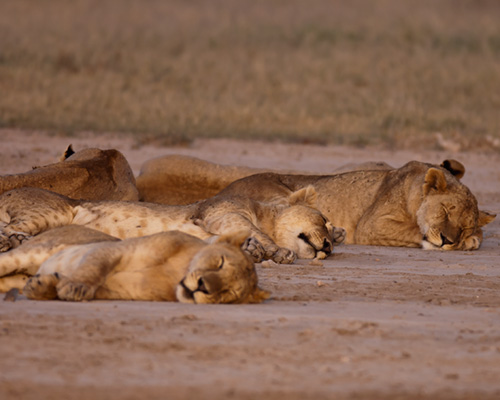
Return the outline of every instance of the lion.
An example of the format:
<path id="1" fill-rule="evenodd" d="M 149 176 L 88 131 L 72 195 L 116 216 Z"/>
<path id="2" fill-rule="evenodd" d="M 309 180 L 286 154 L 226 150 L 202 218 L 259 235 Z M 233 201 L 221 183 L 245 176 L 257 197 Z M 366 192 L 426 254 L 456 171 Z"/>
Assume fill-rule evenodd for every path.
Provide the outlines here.
<path id="1" fill-rule="evenodd" d="M 276 201 L 305 186 L 312 185 L 317 191 L 317 208 L 336 226 L 346 229 L 346 243 L 388 246 L 421 247 L 425 249 L 460 250 L 476 250 L 482 242 L 482 227 L 491 222 L 496 215 L 478 209 L 477 200 L 467 187 L 460 182 L 466 168 L 457 160 L 446 160 L 440 165 L 412 161 L 397 170 L 384 163 L 366 166 L 354 166 L 354 171 L 328 175 L 260 173 L 248 176 L 246 169 L 213 165 L 209 168 L 204 168 L 204 161 L 196 161 L 191 168 L 189 159 L 183 159 L 182 171 L 199 172 L 200 176 L 189 182 L 189 177 L 184 175 L 184 187 L 196 187 L 196 197 L 201 198 L 205 197 L 203 182 L 209 182 L 207 193 L 212 196 L 212 188 L 226 185 L 228 180 L 240 173 L 245 175 L 218 192 L 215 197 L 236 194 L 260 201 Z M 183 176 L 181 171 L 173 168 L 160 174 L 156 182 L 166 182 L 165 192 L 170 190 L 169 183 Z M 141 196 L 144 196 L 144 184 L 141 188 Z M 230 168 L 230 173 L 225 172 Z"/>
<path id="2" fill-rule="evenodd" d="M 67 225 L 48 230 L 36 236 L 10 251 L 0 253 L 0 292 L 6 292 L 11 289 L 22 289 L 26 283 L 27 279 L 36 274 L 41 264 L 52 255 L 72 245 L 81 245 L 90 243 L 112 241 L 119 241 L 120 239 L 106 234 L 100 231 L 77 225 Z"/>
<path id="3" fill-rule="evenodd" d="M 462 164 L 454 160 L 447 160 L 440 166 L 414 161 L 410 162 L 398 169 L 372 170 L 349 172 L 336 175 L 283 175 L 271 173 L 253 175 L 234 182 L 217 195 L 226 196 L 234 193 L 263 201 L 273 201 L 307 185 L 312 185 L 317 193 L 317 207 L 334 225 L 343 227 L 346 231 L 346 243 L 370 245 L 412 247 L 421 247 L 425 249 L 458 250 L 475 250 L 479 248 L 483 238 L 481 228 L 492 221 L 496 215 L 478 209 L 477 200 L 467 187 L 459 181 L 466 171 Z"/>
<path id="4" fill-rule="evenodd" d="M 27 280 L 23 292 L 29 299 L 40 300 L 57 299 L 71 301 L 81 301 L 97 299 L 158 301 L 177 301 L 196 304 L 213 303 L 259 303 L 268 298 L 269 293 L 259 288 L 257 275 L 253 262 L 241 249 L 241 245 L 247 240 L 248 232 L 244 231 L 234 232 L 218 237 L 210 243 L 179 231 L 168 231 L 147 236 L 119 241 L 111 241 L 73 245 L 56 253 L 42 263 L 36 275 Z"/>
<path id="5" fill-rule="evenodd" d="M 190 204 L 214 196 L 234 181 L 257 173 L 278 172 L 269 169 L 222 165 L 203 160 L 193 157 L 181 155 L 166 155 L 146 161 L 142 166 L 139 174 L 136 179 L 137 188 L 139 192 L 139 197 L 141 201 L 175 205 Z M 368 169 L 389 169 L 393 168 L 384 162 L 369 162 L 365 163 L 345 165 L 333 171 L 335 173 Z M 282 173 L 300 173 L 296 171 L 278 171 Z"/>
<path id="6" fill-rule="evenodd" d="M 24 173 L 0 176 L 0 194 L 16 188 L 25 187 L 35 187 L 53 191 L 75 199 L 83 199 L 91 201 L 104 200 L 124 200 L 137 201 L 139 197 L 133 173 L 125 157 L 118 151 L 113 149 L 105 150 L 90 148 L 74 153 L 68 148 L 62 161 L 41 167 L 37 167 L 30 171 Z"/>
<path id="7" fill-rule="evenodd" d="M 325 258 L 333 249 L 333 245 L 340 244 L 345 236 L 344 230 L 333 226 L 314 206 L 316 199 L 315 190 L 311 187 L 306 187 L 290 194 L 279 203 L 260 202 L 236 195 L 222 196 L 185 206 L 172 206 L 138 202 L 125 202 L 113 201 L 91 202 L 72 199 L 46 190 L 34 188 L 20 188 L 0 195 L 0 251 L 6 251 L 18 245 L 28 238 L 55 227 L 72 224 L 85 226 L 122 239 L 144 236 L 167 230 L 179 230 L 202 239 L 236 230 L 246 229 L 250 231 L 253 239 L 246 243 L 246 249 L 257 263 L 264 258 L 273 260 L 278 263 L 292 263 L 297 258 Z"/>

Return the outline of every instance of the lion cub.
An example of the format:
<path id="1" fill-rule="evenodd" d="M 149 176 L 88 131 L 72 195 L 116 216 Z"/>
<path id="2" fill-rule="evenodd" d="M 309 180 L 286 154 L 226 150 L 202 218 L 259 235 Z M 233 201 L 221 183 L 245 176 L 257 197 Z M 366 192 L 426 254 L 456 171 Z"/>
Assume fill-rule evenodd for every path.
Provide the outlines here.
<path id="1" fill-rule="evenodd" d="M 233 231 L 245 229 L 249 231 L 252 239 L 245 243 L 245 248 L 257 263 L 264 258 L 273 260 L 278 263 L 291 263 L 297 258 L 325 258 L 333 249 L 333 245 L 341 243 L 346 235 L 342 228 L 335 228 L 314 206 L 316 199 L 316 191 L 310 186 L 294 192 L 280 203 L 265 203 L 235 195 L 213 198 L 189 205 L 172 206 L 147 203 L 112 201 L 92 202 L 71 199 L 46 190 L 26 187 L 10 191 L 0 196 L 0 251 L 5 251 L 17 246 L 27 238 L 56 227 L 73 224 L 85 226 L 122 239 L 143 236 L 170 230 L 178 230 L 203 239 Z"/>
<path id="2" fill-rule="evenodd" d="M 75 301 L 104 299 L 163 301 L 178 301 L 186 303 L 258 303 L 269 297 L 269 293 L 262 290 L 257 286 L 258 280 L 253 261 L 240 249 L 248 236 L 248 231 L 240 231 L 219 237 L 209 244 L 200 239 L 178 231 L 169 231 L 143 237 L 114 242 L 110 241 L 70 246 L 47 259 L 41 266 L 37 274 L 28 280 L 22 292 L 29 298 L 37 300 L 52 299 Z"/>

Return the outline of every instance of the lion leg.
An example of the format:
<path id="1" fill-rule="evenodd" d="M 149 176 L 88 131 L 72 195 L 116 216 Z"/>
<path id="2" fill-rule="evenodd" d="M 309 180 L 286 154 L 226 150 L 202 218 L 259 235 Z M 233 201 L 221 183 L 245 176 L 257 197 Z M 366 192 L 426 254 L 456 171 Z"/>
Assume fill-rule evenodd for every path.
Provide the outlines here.
<path id="1" fill-rule="evenodd" d="M 31 237 L 45 231 L 58 226 L 69 225 L 73 218 L 73 204 L 78 202 L 52 192 L 41 189 L 27 187 L 25 188 L 15 189 L 0 195 L 0 252 L 4 252 L 9 250 L 18 246 Z"/>
<path id="2" fill-rule="evenodd" d="M 97 231 L 80 226 L 74 225 L 69 225 L 52 229 L 46 232 L 41 233 L 21 246 L 4 253 L 0 253 L 0 292 L 6 291 L 14 287 L 22 289 L 27 278 L 36 274 L 43 263 L 56 253 L 72 245 L 108 241 L 118 241 L 118 239 Z M 6 279 L 17 275 L 17 279 Z"/>
<path id="3" fill-rule="evenodd" d="M 56 287 L 62 277 L 56 272 L 55 273 L 42 275 L 37 274 L 29 279 L 23 289 L 23 294 L 25 294 L 28 299 L 37 300 L 52 300 L 57 298 L 57 292 Z"/>
<path id="4" fill-rule="evenodd" d="M 346 232 L 344 228 L 338 227 L 334 227 L 333 234 L 332 232 L 333 245 L 335 246 L 339 245 L 345 241 L 346 236 Z"/>
<path id="5" fill-rule="evenodd" d="M 65 278 L 60 281 L 56 288 L 57 292 L 57 297 L 62 300 L 71 301 L 85 301 L 92 300 L 98 287 L 81 281 L 78 281 L 73 279 Z"/>
<path id="6" fill-rule="evenodd" d="M 22 290 L 26 283 L 29 278 L 29 276 L 22 274 L 15 274 L 13 275 L 0 277 L 0 292 L 4 293 L 12 289 L 17 289 Z"/>
<path id="7" fill-rule="evenodd" d="M 264 233 L 249 220 L 243 216 L 236 213 L 228 213 L 224 215 L 216 218 L 205 220 L 205 225 L 210 232 L 217 234 L 222 234 L 236 230 L 246 230 L 250 231 L 250 236 L 258 241 L 264 250 L 264 259 L 271 259 L 278 263 L 293 263 L 297 257 L 293 251 L 288 249 L 279 247 L 269 236 Z M 255 256 L 251 253 L 249 253 L 251 257 Z M 251 245 L 249 248 L 253 250 Z"/>
<path id="8" fill-rule="evenodd" d="M 422 234 L 418 225 L 410 221 L 406 221 L 402 218 L 398 219 L 396 215 L 389 214 L 381 216 L 382 211 L 375 209 L 375 211 L 369 213 L 365 213 L 360 220 L 355 228 L 352 243 L 364 245 L 394 246 L 397 247 L 422 247 Z"/>
<path id="9" fill-rule="evenodd" d="M 249 254 L 253 261 L 257 263 L 261 262 L 264 258 L 265 254 L 265 250 L 261 243 L 257 239 L 253 237 L 249 237 L 245 241 L 241 247 L 242 250 L 248 254 Z"/>
<path id="10" fill-rule="evenodd" d="M 278 246 L 271 238 L 255 227 L 254 229 L 251 229 L 251 236 L 261 243 L 261 244 L 264 249 L 264 259 L 270 259 L 277 263 L 282 264 L 291 264 L 298 258 L 295 252 L 289 249 L 282 247 Z"/>
<path id="11" fill-rule="evenodd" d="M 83 301 L 93 299 L 98 288 L 103 285 L 109 273 L 121 260 L 122 254 L 118 247 L 112 245 L 115 243 L 98 243 L 89 245 L 77 246 L 73 246 L 56 254 L 45 262 L 40 269 L 40 273 L 47 273 L 55 270 L 64 272 L 56 287 L 57 297 L 62 300 L 73 301 Z"/>
<path id="12" fill-rule="evenodd" d="M 35 245 L 31 246 L 31 242 L 27 242 L 22 246 L 5 253 L 0 253 L 0 278 L 3 277 L 16 274 L 21 274 L 31 276 L 36 274 L 41 264 L 53 254 L 65 247 L 64 245 L 60 245 L 51 247 L 38 243 Z"/>
<path id="13" fill-rule="evenodd" d="M 482 242 L 483 236 L 481 229 L 479 229 L 475 234 L 470 236 L 461 242 L 459 247 L 457 248 L 460 250 L 464 250 L 468 251 L 477 250 L 480 246 Z"/>
<path id="14" fill-rule="evenodd" d="M 280 247 L 271 257 L 271 259 L 275 262 L 279 264 L 292 264 L 297 258 L 297 256 L 295 252 L 286 248 Z"/>
<path id="15" fill-rule="evenodd" d="M 7 227 L 4 231 L 0 231 L 0 252 L 5 252 L 11 249 L 15 248 L 19 246 L 26 240 L 32 236 L 22 232 L 17 231 L 13 231 Z"/>

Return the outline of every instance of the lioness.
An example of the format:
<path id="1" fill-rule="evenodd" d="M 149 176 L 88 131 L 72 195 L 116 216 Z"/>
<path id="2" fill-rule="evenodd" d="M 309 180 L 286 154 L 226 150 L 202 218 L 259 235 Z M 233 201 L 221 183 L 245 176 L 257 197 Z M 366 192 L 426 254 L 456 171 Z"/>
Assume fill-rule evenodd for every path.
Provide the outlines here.
<path id="1" fill-rule="evenodd" d="M 290 193 L 284 200 L 284 204 L 268 204 L 237 196 L 220 197 L 185 206 L 170 206 L 146 203 L 130 202 L 89 202 L 70 199 L 52 192 L 34 188 L 21 188 L 0 195 L 0 251 L 5 251 L 16 246 L 27 238 L 58 226 L 73 224 L 86 226 L 122 239 L 142 236 L 169 230 L 179 230 L 204 239 L 216 234 L 223 234 L 236 229 L 247 229 L 256 240 L 247 243 L 247 249 L 257 262 L 267 257 L 279 263 L 292 263 L 297 256 L 301 258 L 326 257 L 333 249 L 333 245 L 343 241 L 345 234 L 344 229 L 335 229 L 321 213 L 312 207 L 317 198 L 312 186 Z"/>
<path id="2" fill-rule="evenodd" d="M 0 194 L 13 189 L 23 187 L 36 187 L 53 191 L 75 199 L 96 200 L 138 200 L 138 194 L 133 173 L 125 157 L 118 150 L 102 150 L 90 148 L 75 153 L 57 163 L 35 168 L 31 171 L 25 173 L 0 176 Z"/>
<path id="3" fill-rule="evenodd" d="M 410 162 L 398 169 L 355 171 L 336 175 L 286 175 L 270 173 L 254 175 L 235 181 L 217 195 L 224 196 L 236 193 L 256 200 L 267 201 L 276 200 L 307 185 L 312 185 L 317 193 L 317 208 L 336 226 L 341 226 L 347 231 L 346 243 L 389 246 L 420 247 L 427 249 L 460 250 L 476 250 L 482 242 L 482 227 L 492 221 L 497 215 L 478 210 L 477 200 L 467 187 L 459 181 L 465 172 L 463 165 L 456 161 L 447 160 L 440 166 L 414 161 Z"/>
<path id="4" fill-rule="evenodd" d="M 148 163 L 139 177 L 142 197 L 166 198 L 172 190 L 174 199 L 185 199 L 190 197 L 203 198 L 213 194 L 214 188 L 224 187 L 235 176 L 244 176 L 228 186 L 217 195 L 237 194 L 261 201 L 277 200 L 306 185 L 313 185 L 318 195 L 317 207 L 336 226 L 343 226 L 347 232 L 346 243 L 392 246 L 423 247 L 427 249 L 464 250 L 473 250 L 478 248 L 482 240 L 481 227 L 492 221 L 496 215 L 478 210 L 476 198 L 459 180 L 465 173 L 464 165 L 454 160 L 445 160 L 440 166 L 413 161 L 400 168 L 395 169 L 384 163 L 350 166 L 354 171 L 330 175 L 306 175 L 263 173 L 248 176 L 249 168 L 230 167 L 182 157 L 181 168 L 174 168 L 177 158 L 165 157 Z M 183 179 L 183 185 L 174 189 L 171 184 Z M 154 182 L 165 185 L 153 190 L 149 185 Z M 166 164 L 172 167 L 166 170 L 157 168 Z M 176 192 L 185 189 L 185 194 Z"/>
<path id="5" fill-rule="evenodd" d="M 260 173 L 270 172 L 287 173 L 298 173 L 294 171 L 274 171 L 269 169 L 222 165 L 184 155 L 166 155 L 149 160 L 144 163 L 136 180 L 139 196 L 141 201 L 175 205 L 190 204 L 214 196 L 230 184 L 238 179 Z M 369 162 L 367 163 L 345 165 L 333 171 L 335 173 L 358 170 L 373 169 L 392 169 L 389 165 L 383 162 Z"/>
<path id="6" fill-rule="evenodd" d="M 114 242 L 103 242 L 71 246 L 57 253 L 44 262 L 36 275 L 28 280 L 23 290 L 24 294 L 31 300 L 56 299 L 76 301 L 99 299 L 141 300 L 156 301 L 178 301 L 186 303 L 258 303 L 269 297 L 269 293 L 262 290 L 257 286 L 258 280 L 253 261 L 239 248 L 247 238 L 248 232 L 237 232 L 219 237 L 210 244 L 192 236 L 178 231 L 169 231 L 143 237 Z"/>

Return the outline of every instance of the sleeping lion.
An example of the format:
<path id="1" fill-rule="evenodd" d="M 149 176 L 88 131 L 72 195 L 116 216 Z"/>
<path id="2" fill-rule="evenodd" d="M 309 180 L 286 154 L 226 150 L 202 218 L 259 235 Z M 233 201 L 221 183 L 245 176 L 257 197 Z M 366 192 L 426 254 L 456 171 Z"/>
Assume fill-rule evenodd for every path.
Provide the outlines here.
<path id="1" fill-rule="evenodd" d="M 297 258 L 325 258 L 333 249 L 333 245 L 341 243 L 346 235 L 342 228 L 335 228 L 314 206 L 316 194 L 312 186 L 290 193 L 281 203 L 264 203 L 236 195 L 224 196 L 184 206 L 170 206 L 147 203 L 111 201 L 93 202 L 74 200 L 43 189 L 29 188 L 16 189 L 0 195 L 0 251 L 6 251 L 22 243 L 25 239 L 55 227 L 72 224 L 85 226 L 122 239 L 143 236 L 170 230 L 179 230 L 202 239 L 236 230 L 249 230 L 252 239 L 246 242 L 245 247 L 257 263 L 264 258 L 280 263 L 291 263 Z"/>
<path id="2" fill-rule="evenodd" d="M 70 245 L 46 259 L 41 265 L 36 275 L 28 280 L 22 292 L 29 298 L 37 300 L 56 299 L 75 301 L 102 299 L 160 301 L 177 301 L 188 303 L 258 303 L 268 298 L 269 294 L 258 287 L 258 280 L 253 262 L 241 249 L 241 245 L 247 240 L 248 232 L 243 231 L 235 232 L 212 239 L 210 244 L 190 235 L 177 231 L 169 231 L 147 236 L 119 241 L 99 241 L 95 243 Z M 84 231 L 83 235 L 92 236 L 91 229 L 79 226 L 71 228 Z M 30 248 L 30 241 L 16 249 L 18 253 L 25 246 Z M 64 246 L 63 231 L 59 235 L 59 243 Z M 29 258 L 30 249 L 24 253 L 25 259 Z M 54 229 L 54 231 L 67 229 L 68 227 Z M 38 245 L 38 251 L 43 252 L 42 248 Z M 103 235 L 99 231 L 95 235 Z"/>
<path id="3" fill-rule="evenodd" d="M 27 172 L 23 173 L 0 176 L 0 194 L 13 189 L 23 187 L 36 187 L 53 191 L 75 199 L 85 199 L 90 201 L 107 200 L 128 200 L 133 201 L 138 200 L 138 193 L 133 173 L 124 155 L 115 149 L 105 150 L 90 148 L 74 153 L 70 145 L 60 162 L 35 168 Z"/>
<path id="4" fill-rule="evenodd" d="M 420 247 L 427 249 L 460 250 L 476 250 L 482 242 L 482 227 L 494 220 L 495 214 L 479 210 L 476 198 L 460 180 L 465 172 L 464 166 L 456 160 L 446 160 L 440 165 L 411 161 L 397 170 L 385 164 L 364 169 L 329 175 L 308 175 L 265 173 L 249 174 L 248 168 L 224 166 L 185 157 L 181 160 L 175 158 L 168 169 L 153 168 L 160 162 L 164 165 L 171 157 L 165 157 L 159 160 L 153 160 L 138 178 L 141 198 L 147 194 L 159 199 L 167 198 L 173 190 L 175 198 L 186 198 L 178 191 L 184 188 L 186 197 L 194 191 L 197 199 L 213 195 L 214 188 L 226 187 L 216 197 L 236 194 L 260 201 L 276 201 L 301 188 L 311 185 L 315 188 L 317 195 L 316 207 L 336 226 L 343 227 L 347 232 L 346 243 L 389 246 Z M 230 179 L 237 176 L 244 176 L 229 184 Z M 174 183 L 180 181 L 184 184 L 174 188 Z M 180 166 L 177 170 L 173 164 L 180 161 Z M 149 187 L 153 184 L 162 183 L 159 187 Z"/>

